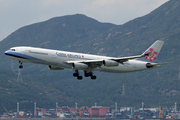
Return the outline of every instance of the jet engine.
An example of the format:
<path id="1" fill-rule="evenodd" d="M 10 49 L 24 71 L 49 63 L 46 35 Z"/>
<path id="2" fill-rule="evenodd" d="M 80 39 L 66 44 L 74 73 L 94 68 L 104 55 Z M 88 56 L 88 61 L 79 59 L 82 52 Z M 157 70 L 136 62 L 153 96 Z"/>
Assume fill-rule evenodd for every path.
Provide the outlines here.
<path id="1" fill-rule="evenodd" d="M 88 65 L 81 63 L 73 63 L 72 66 L 74 69 L 79 70 L 79 69 L 83 70 L 88 68 Z"/>
<path id="2" fill-rule="evenodd" d="M 150 63 L 147 63 L 146 66 L 148 68 L 150 68 L 154 66 Z"/>
<path id="3" fill-rule="evenodd" d="M 58 66 L 54 66 L 50 65 L 48 66 L 50 70 L 62 70 L 65 69 Z"/>
<path id="4" fill-rule="evenodd" d="M 103 65 L 108 67 L 112 67 L 117 66 L 120 64 L 118 62 L 111 60 L 103 60 Z"/>

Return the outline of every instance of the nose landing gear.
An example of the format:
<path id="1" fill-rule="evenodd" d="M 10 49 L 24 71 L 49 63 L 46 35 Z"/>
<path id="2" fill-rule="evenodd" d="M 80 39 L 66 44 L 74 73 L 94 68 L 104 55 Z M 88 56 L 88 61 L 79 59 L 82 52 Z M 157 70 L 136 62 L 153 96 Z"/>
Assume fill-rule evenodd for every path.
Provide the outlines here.
<path id="1" fill-rule="evenodd" d="M 19 68 L 22 69 L 23 67 L 22 63 L 24 62 L 20 61 L 19 61 L 19 65 L 20 63 Z"/>

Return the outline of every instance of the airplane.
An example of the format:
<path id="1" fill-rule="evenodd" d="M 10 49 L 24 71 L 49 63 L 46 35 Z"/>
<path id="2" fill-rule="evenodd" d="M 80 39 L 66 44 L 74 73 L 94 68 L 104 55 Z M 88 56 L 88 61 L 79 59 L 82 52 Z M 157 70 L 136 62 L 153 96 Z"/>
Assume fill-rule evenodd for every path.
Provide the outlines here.
<path id="1" fill-rule="evenodd" d="M 156 63 L 154 62 L 156 59 L 164 43 L 164 41 L 160 40 L 156 40 L 143 54 L 139 55 L 126 57 L 118 57 L 120 58 L 94 55 L 89 54 L 79 53 L 64 51 L 48 49 L 33 47 L 29 47 L 23 46 L 13 47 L 6 51 L 5 50 L 5 55 L 6 55 L 11 58 L 16 60 L 19 61 L 19 69 L 23 68 L 22 62 L 29 63 L 48 65 L 49 69 L 52 70 L 58 70 L 71 69 L 75 70 L 75 74 L 74 72 L 72 76 L 77 77 L 78 80 L 82 80 L 83 77 L 79 75 L 79 70 L 80 70 L 84 71 L 84 75 L 85 77 L 89 77 L 93 80 L 97 78 L 93 73 L 93 71 L 107 72 L 114 73 L 123 73 L 139 71 L 148 69 L 161 66 L 161 65 L 166 64 L 170 64 L 168 63 Z"/>

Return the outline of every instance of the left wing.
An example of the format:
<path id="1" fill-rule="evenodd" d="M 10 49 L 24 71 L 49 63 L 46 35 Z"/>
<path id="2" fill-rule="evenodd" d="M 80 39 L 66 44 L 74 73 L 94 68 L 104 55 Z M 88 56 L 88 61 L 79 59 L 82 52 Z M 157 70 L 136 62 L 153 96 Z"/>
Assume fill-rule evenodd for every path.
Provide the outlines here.
<path id="1" fill-rule="evenodd" d="M 125 62 L 129 60 L 134 59 L 141 58 L 149 55 L 151 52 L 149 52 L 147 53 L 142 55 L 134 56 L 124 57 L 111 59 L 109 60 L 113 60 L 122 64 L 124 63 L 122 62 Z"/>
<path id="2" fill-rule="evenodd" d="M 106 59 L 105 60 L 103 59 L 99 59 L 101 60 L 89 60 L 75 61 L 66 61 L 65 63 L 69 64 L 78 63 L 83 63 L 89 65 L 91 65 L 95 67 L 101 66 L 103 63 L 103 61 L 106 61 Z M 122 63 L 132 59 L 135 59 L 147 56 L 151 53 L 150 52 L 148 53 L 143 55 L 133 56 L 127 57 L 115 58 L 107 59 L 108 60 L 114 61 L 119 63 L 124 64 Z"/>

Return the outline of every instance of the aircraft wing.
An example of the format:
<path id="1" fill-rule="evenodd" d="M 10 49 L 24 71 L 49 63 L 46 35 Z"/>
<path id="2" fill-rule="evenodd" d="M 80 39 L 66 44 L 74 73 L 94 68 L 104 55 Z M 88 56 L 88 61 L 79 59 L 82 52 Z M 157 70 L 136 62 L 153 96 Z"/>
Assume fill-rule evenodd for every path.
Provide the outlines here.
<path id="1" fill-rule="evenodd" d="M 125 62 L 129 60 L 134 59 L 141 58 L 149 55 L 151 53 L 147 53 L 147 54 L 135 56 L 124 57 L 111 59 L 109 60 L 113 60 L 122 64 L 124 63 L 122 62 Z"/>
<path id="2" fill-rule="evenodd" d="M 89 60 L 75 61 L 66 61 L 65 63 L 69 64 L 78 63 L 83 63 L 89 65 L 90 64 L 96 67 L 101 66 L 103 63 L 104 59 L 100 59 L 96 60 Z M 135 56 L 126 57 L 116 58 L 111 58 L 106 60 L 110 60 L 118 62 L 122 64 L 124 64 L 122 63 L 132 59 L 136 59 L 139 58 L 144 57 L 150 54 L 151 53 L 147 53 L 147 54 Z"/>
<path id="3" fill-rule="evenodd" d="M 68 62 L 65 62 L 69 64 L 78 62 L 81 63 L 99 63 L 103 61 L 104 60 L 84 60 L 80 61 L 66 61 Z"/>
<path id="4" fill-rule="evenodd" d="M 68 64 L 77 63 L 84 63 L 88 65 L 90 65 L 90 64 L 95 67 L 101 66 L 103 64 L 103 60 L 83 60 L 81 61 L 69 61 L 65 62 Z"/>

